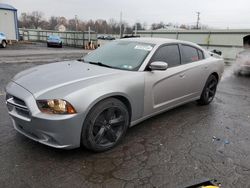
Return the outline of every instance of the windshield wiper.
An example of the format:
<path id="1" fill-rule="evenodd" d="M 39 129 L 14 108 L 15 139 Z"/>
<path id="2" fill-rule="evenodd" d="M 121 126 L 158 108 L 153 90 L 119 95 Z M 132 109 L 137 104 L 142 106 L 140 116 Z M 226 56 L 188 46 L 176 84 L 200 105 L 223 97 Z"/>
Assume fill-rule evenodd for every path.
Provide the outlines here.
<path id="1" fill-rule="evenodd" d="M 114 67 L 107 65 L 100 62 L 90 62 L 88 61 L 89 64 L 92 64 L 105 67 L 112 68 Z"/>

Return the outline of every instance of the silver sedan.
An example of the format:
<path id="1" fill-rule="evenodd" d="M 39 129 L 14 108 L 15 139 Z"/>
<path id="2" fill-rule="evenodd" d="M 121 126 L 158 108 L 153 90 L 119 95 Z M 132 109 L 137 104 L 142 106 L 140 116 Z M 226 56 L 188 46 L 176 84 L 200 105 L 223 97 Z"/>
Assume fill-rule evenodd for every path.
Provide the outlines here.
<path id="1" fill-rule="evenodd" d="M 223 58 L 209 56 L 209 53 L 196 44 L 177 40 L 149 38 L 132 38 L 113 41 L 101 47 L 79 60 L 54 63 L 35 67 L 17 74 L 6 87 L 6 101 L 9 113 L 16 130 L 29 138 L 52 147 L 69 149 L 78 147 L 82 145 L 93 151 L 103 151 L 114 147 L 125 135 L 127 129 L 157 114 L 191 101 L 196 101 L 201 105 L 208 105 L 215 96 L 217 85 L 222 75 L 224 67 Z"/>

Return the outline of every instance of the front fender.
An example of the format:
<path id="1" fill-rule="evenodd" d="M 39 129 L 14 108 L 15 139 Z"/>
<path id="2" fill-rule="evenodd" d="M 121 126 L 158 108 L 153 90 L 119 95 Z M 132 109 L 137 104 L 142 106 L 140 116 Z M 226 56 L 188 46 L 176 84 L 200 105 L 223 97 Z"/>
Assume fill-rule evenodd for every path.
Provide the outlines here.
<path id="1" fill-rule="evenodd" d="M 131 122 L 142 117 L 144 109 L 144 72 L 126 72 L 126 74 L 114 75 L 107 78 L 101 79 L 90 80 L 76 83 L 55 89 L 45 93 L 39 96 L 38 99 L 45 99 L 53 97 L 53 98 L 66 100 L 72 104 L 76 110 L 78 114 L 82 117 L 82 123 L 83 123 L 87 115 L 92 108 L 100 101 L 110 97 L 119 96 L 126 98 L 129 102 L 131 107 Z"/>

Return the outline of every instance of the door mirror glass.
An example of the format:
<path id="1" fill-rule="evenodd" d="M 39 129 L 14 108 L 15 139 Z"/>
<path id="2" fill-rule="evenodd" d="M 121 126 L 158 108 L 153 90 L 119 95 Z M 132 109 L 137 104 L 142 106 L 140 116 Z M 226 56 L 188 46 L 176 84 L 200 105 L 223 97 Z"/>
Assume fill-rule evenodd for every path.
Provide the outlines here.
<path id="1" fill-rule="evenodd" d="M 168 67 L 168 63 L 161 61 L 154 61 L 156 62 L 152 62 L 149 66 L 150 69 L 153 70 L 162 70 L 162 71 L 167 69 Z"/>

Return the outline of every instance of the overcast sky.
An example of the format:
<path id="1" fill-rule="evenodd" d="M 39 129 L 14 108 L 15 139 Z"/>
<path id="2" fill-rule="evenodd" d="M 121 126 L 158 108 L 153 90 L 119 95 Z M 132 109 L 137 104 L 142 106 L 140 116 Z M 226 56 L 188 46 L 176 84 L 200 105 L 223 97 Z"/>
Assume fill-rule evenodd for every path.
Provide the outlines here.
<path id="1" fill-rule="evenodd" d="M 170 22 L 180 24 L 194 24 L 197 18 L 196 13 L 197 11 L 201 12 L 201 23 L 212 27 L 221 28 L 250 28 L 250 0 L 122 0 L 55 0 L 0 0 L 1 3 L 6 3 L 11 5 L 18 9 L 18 13 L 25 12 L 31 12 L 36 10 L 41 11 L 45 14 L 46 17 L 55 16 L 64 16 L 67 18 L 74 18 L 76 14 L 79 19 L 85 20 L 94 19 L 104 19 L 108 20 L 112 18 L 119 20 L 121 10 L 123 14 L 123 20 L 131 24 L 132 24 L 138 21 L 145 22 L 149 25 L 154 22 L 158 22 L 162 21 L 166 23 Z"/>

